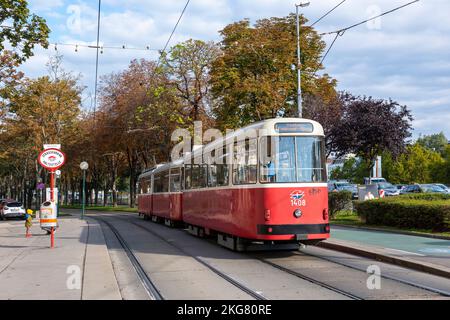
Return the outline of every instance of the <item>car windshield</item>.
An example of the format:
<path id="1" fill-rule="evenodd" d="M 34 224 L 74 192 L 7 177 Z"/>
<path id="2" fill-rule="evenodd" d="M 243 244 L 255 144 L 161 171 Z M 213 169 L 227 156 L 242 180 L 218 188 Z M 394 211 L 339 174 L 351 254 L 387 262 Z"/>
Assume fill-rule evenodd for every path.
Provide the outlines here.
<path id="1" fill-rule="evenodd" d="M 17 202 L 10 202 L 12 203 L 8 203 L 4 204 L 8 207 L 12 207 L 10 208 L 17 207 L 21 207 L 22 205 L 21 203 Z"/>
<path id="2" fill-rule="evenodd" d="M 395 187 L 391 184 L 386 182 L 381 182 L 383 183 L 378 183 L 378 186 L 381 188 L 385 189 L 389 188 L 393 188 Z"/>
<path id="3" fill-rule="evenodd" d="M 310 182 L 326 182 L 326 177 L 324 143 L 323 137 L 308 137 L 304 136 L 300 137 L 283 136 L 281 137 L 265 137 L 261 138 L 260 153 L 260 168 L 261 182 L 267 183 Z"/>
<path id="4" fill-rule="evenodd" d="M 356 185 L 348 183 L 340 183 L 336 184 L 337 188 L 343 190 L 355 190 L 357 188 Z"/>

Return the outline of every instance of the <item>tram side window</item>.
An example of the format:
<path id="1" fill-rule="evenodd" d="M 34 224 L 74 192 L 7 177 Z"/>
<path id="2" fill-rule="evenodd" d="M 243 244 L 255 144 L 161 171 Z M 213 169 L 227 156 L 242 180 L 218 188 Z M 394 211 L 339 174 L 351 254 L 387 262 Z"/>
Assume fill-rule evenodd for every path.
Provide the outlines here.
<path id="1" fill-rule="evenodd" d="M 224 164 L 214 164 L 209 166 L 208 185 L 210 187 L 215 187 L 226 186 L 228 185 L 229 177 L 229 172 L 228 165 Z"/>
<path id="2" fill-rule="evenodd" d="M 154 180 L 153 191 L 154 193 L 158 193 L 162 192 L 162 182 L 160 174 L 155 174 L 154 176 Z"/>
<path id="3" fill-rule="evenodd" d="M 149 178 L 144 178 L 140 180 L 140 186 L 139 190 L 141 194 L 146 194 L 150 193 L 151 179 Z"/>
<path id="4" fill-rule="evenodd" d="M 170 173 L 170 192 L 180 192 L 181 190 L 181 172 L 180 168 L 174 168 L 176 169 L 172 169 Z"/>
<path id="5" fill-rule="evenodd" d="M 185 189 L 187 190 L 192 189 L 192 165 L 185 165 L 185 171 L 184 169 L 185 179 Z"/>
<path id="6" fill-rule="evenodd" d="M 162 179 L 163 191 L 161 192 L 169 192 L 169 180 L 170 174 L 168 169 L 167 171 L 163 172 L 162 175 Z"/>
<path id="7" fill-rule="evenodd" d="M 256 184 L 257 180 L 257 139 L 248 139 L 243 143 L 235 143 L 234 147 L 233 160 L 233 184 Z"/>
<path id="8" fill-rule="evenodd" d="M 206 165 L 192 165 L 192 188 L 195 189 L 205 188 L 207 185 L 207 170 L 208 166 Z"/>

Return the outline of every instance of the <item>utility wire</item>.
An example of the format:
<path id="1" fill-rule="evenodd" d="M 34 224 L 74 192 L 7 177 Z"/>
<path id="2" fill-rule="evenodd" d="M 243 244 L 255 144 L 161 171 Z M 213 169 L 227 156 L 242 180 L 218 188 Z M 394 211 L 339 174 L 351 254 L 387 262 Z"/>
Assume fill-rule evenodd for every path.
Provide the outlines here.
<path id="1" fill-rule="evenodd" d="M 413 4 L 420 1 L 421 0 L 416 0 L 414 1 L 413 1 L 393 9 L 388 11 L 381 14 L 365 20 L 356 24 L 350 26 L 345 28 L 330 32 L 328 32 L 320 34 L 318 35 L 323 35 L 336 34 L 347 31 L 348 30 L 368 22 L 376 19 L 393 12 L 401 9 L 405 7 Z"/>
<path id="2" fill-rule="evenodd" d="M 413 1 L 385 12 L 377 16 L 370 18 L 358 23 L 345 28 L 340 29 L 335 31 L 319 34 L 320 36 L 327 35 L 335 34 L 336 35 L 327 51 L 323 57 L 319 65 L 322 65 L 323 62 L 331 50 L 336 41 L 337 41 L 338 37 L 343 36 L 346 31 L 373 20 L 393 12 L 401 9 L 408 6 L 420 1 L 421 0 L 416 0 L 414 1 Z M 319 68 L 315 70 L 314 74 L 316 74 Z"/>
<path id="3" fill-rule="evenodd" d="M 55 50 L 58 50 L 57 46 L 67 46 L 74 47 L 76 52 L 78 52 L 78 48 L 84 48 L 95 49 L 99 48 L 102 55 L 104 49 L 125 50 L 147 51 L 160 51 L 160 49 L 153 49 L 149 47 L 151 46 L 140 47 L 142 48 L 136 47 L 129 47 L 125 45 L 120 46 L 102 45 L 98 47 L 95 45 L 80 44 L 72 43 L 62 43 L 54 42 L 56 43 L 51 43 L 51 45 L 55 46 Z"/>
<path id="4" fill-rule="evenodd" d="M 345 0 L 342 1 L 337 5 L 322 16 L 318 19 L 312 24 L 309 26 L 312 27 L 323 19 L 330 14 L 345 2 L 347 1 Z"/>
<path id="5" fill-rule="evenodd" d="M 190 2 L 190 0 L 187 0 L 187 1 L 176 23 L 161 53 L 160 57 L 158 60 L 158 65 L 162 56 L 165 52 L 176 30 L 187 8 Z"/>

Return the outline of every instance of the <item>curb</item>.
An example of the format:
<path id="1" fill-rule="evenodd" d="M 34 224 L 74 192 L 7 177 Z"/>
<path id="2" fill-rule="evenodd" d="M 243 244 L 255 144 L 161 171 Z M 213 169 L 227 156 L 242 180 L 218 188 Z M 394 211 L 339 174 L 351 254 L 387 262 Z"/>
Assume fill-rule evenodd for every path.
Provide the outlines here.
<path id="1" fill-rule="evenodd" d="M 373 227 L 366 227 L 350 225 L 340 224 L 330 223 L 331 226 L 338 227 L 363 230 L 367 231 L 382 232 L 383 232 L 395 234 L 406 235 L 420 237 L 437 239 L 446 240 L 450 240 L 450 236 L 443 236 L 427 234 L 417 233 L 408 231 L 394 230 Z"/>
<path id="2" fill-rule="evenodd" d="M 427 273 L 438 276 L 443 277 L 450 279 L 450 269 L 444 266 L 440 266 L 424 262 L 419 262 L 411 259 L 405 258 L 401 258 L 394 256 L 389 255 L 382 253 L 375 248 L 371 248 L 365 249 L 360 247 L 347 245 L 347 244 L 333 242 L 327 241 L 323 241 L 316 245 L 322 248 L 329 249 L 346 253 L 360 256 L 404 267 L 418 271 Z"/>

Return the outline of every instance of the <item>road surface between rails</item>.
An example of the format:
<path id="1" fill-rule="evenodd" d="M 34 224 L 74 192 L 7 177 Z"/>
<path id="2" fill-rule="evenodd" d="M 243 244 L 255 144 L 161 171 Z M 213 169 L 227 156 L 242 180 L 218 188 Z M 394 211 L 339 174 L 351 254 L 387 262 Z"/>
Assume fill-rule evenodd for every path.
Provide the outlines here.
<path id="1" fill-rule="evenodd" d="M 450 280 L 444 278 L 362 257 L 316 247 L 308 247 L 300 251 L 251 253 L 241 253 L 233 252 L 218 245 L 211 239 L 196 238 L 181 229 L 173 229 L 144 220 L 135 213 L 90 212 L 84 221 L 79 219 L 79 210 L 63 210 L 72 216 L 60 218 L 60 227 L 56 233 L 56 249 L 49 249 L 49 237 L 40 229 L 37 220 L 32 229 L 33 237 L 28 239 L 24 237 L 23 221 L 0 221 L 0 299 L 106 299 L 145 300 L 156 298 L 148 289 L 148 283 L 153 284 L 163 299 L 187 299 L 194 300 L 217 299 L 244 300 L 251 299 L 311 300 L 386 299 L 447 299 L 450 294 Z M 367 267 L 377 265 L 381 271 L 381 288 L 374 290 L 369 289 Z M 74 288 L 74 278 L 77 267 L 81 276 L 79 288 Z"/>

